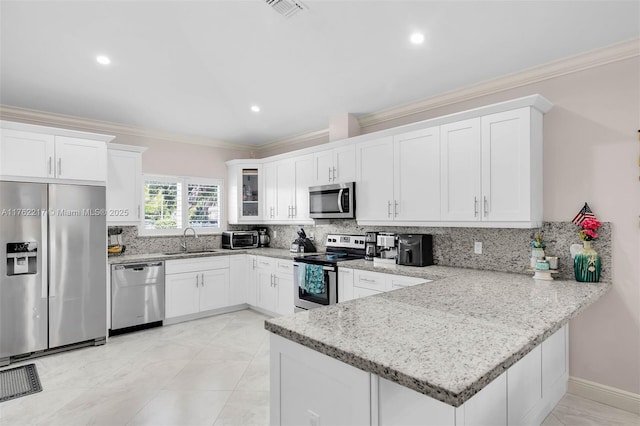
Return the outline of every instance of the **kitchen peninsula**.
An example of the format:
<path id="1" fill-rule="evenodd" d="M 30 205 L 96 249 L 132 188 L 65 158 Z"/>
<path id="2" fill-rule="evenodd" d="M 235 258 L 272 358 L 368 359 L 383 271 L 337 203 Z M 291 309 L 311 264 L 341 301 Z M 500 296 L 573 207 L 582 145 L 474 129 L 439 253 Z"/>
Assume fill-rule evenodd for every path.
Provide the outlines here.
<path id="1" fill-rule="evenodd" d="M 420 268 L 422 277 L 432 282 L 342 303 L 328 307 L 267 320 L 265 326 L 271 333 L 271 424 L 420 424 L 424 425 L 519 424 L 540 424 L 566 391 L 568 376 L 568 321 L 609 290 L 610 283 L 580 283 L 572 281 L 536 281 L 526 275 L 441 267 Z"/>

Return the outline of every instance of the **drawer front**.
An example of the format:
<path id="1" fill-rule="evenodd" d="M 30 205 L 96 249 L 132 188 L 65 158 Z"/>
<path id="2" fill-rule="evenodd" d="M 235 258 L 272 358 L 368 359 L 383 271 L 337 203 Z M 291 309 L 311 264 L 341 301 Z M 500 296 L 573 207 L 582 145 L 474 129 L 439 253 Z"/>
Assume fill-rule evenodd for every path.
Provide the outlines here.
<path id="1" fill-rule="evenodd" d="M 276 266 L 276 259 L 262 256 L 257 256 L 257 268 L 260 269 L 269 269 L 273 270 Z"/>
<path id="2" fill-rule="evenodd" d="M 293 273 L 293 261 L 291 260 L 277 260 L 276 263 L 276 272 L 279 273 Z"/>
<path id="3" fill-rule="evenodd" d="M 379 273 L 363 271 L 355 271 L 354 276 L 354 287 L 359 287 L 382 292 L 387 291 L 386 286 L 386 275 Z"/>
<path id="4" fill-rule="evenodd" d="M 186 259 L 170 260 L 165 262 L 165 274 L 171 274 L 202 271 L 205 270 L 229 268 L 229 255 L 224 256 L 215 256 Z"/>

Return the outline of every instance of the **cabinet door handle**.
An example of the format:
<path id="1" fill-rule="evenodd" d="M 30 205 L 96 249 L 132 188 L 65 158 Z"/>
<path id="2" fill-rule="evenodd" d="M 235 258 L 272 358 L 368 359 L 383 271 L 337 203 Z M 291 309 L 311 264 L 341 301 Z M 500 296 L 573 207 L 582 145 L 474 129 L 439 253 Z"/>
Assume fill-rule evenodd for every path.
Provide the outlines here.
<path id="1" fill-rule="evenodd" d="M 199 287 L 199 275 L 196 275 L 196 287 Z"/>
<path id="2" fill-rule="evenodd" d="M 474 196 L 474 217 L 477 217 L 478 215 L 478 202 L 477 197 Z"/>
<path id="3" fill-rule="evenodd" d="M 333 181 L 332 180 L 332 170 L 330 166 L 328 169 L 329 174 L 328 177 L 329 182 Z"/>
<path id="4" fill-rule="evenodd" d="M 252 267 L 254 271 L 256 268 L 256 263 L 257 263 L 256 259 L 252 259 Z"/>
<path id="5" fill-rule="evenodd" d="M 61 160 L 63 159 L 59 158 L 58 159 L 58 171 L 57 175 L 60 176 L 61 176 L 62 172 L 61 174 L 61 162 L 62 164 Z"/>
<path id="6" fill-rule="evenodd" d="M 293 205 L 295 206 L 292 206 L 292 216 L 293 218 L 297 217 L 297 206 Z"/>
<path id="7" fill-rule="evenodd" d="M 137 218 L 140 219 L 140 212 L 141 208 L 139 204 L 137 207 Z"/>
<path id="8" fill-rule="evenodd" d="M 333 181 L 337 180 L 336 179 L 336 167 L 333 167 Z"/>
<path id="9" fill-rule="evenodd" d="M 391 215 L 391 201 L 388 201 L 388 216 L 390 219 Z"/>
<path id="10" fill-rule="evenodd" d="M 397 200 L 394 200 L 394 218 L 397 217 L 397 210 L 398 204 Z"/>
<path id="11" fill-rule="evenodd" d="M 204 275 L 202 272 L 201 277 L 201 286 L 204 287 Z"/>
<path id="12" fill-rule="evenodd" d="M 52 158 L 50 155 L 48 163 L 48 175 L 51 175 L 52 173 Z"/>
<path id="13" fill-rule="evenodd" d="M 488 201 L 486 196 L 484 196 L 483 199 L 483 205 L 484 217 L 486 217 L 488 213 Z"/>

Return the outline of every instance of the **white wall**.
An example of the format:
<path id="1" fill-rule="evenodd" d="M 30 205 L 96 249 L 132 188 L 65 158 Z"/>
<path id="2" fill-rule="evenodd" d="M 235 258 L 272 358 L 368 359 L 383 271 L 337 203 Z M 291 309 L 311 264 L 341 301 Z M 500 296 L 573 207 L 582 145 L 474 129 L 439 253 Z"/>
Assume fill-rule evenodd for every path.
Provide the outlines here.
<path id="1" fill-rule="evenodd" d="M 570 221 L 586 200 L 600 220 L 612 222 L 613 289 L 570 323 L 570 340 L 571 376 L 640 394 L 640 188 L 638 160 L 640 149 L 637 132 L 640 127 L 640 58 L 636 57 L 534 83 L 434 109 L 361 129 L 363 134 L 537 93 L 542 94 L 555 105 L 544 117 L 544 221 Z M 264 151 L 273 154 L 284 151 L 280 148 Z"/>

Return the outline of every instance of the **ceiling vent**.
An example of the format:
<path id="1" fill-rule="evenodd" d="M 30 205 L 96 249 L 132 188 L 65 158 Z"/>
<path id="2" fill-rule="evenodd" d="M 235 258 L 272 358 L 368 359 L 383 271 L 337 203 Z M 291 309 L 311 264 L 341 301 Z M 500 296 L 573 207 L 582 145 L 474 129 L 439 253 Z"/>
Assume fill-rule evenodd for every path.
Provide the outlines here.
<path id="1" fill-rule="evenodd" d="M 272 7 L 275 11 L 284 16 L 288 18 L 307 8 L 301 1 L 297 0 L 265 0 L 267 4 Z"/>

